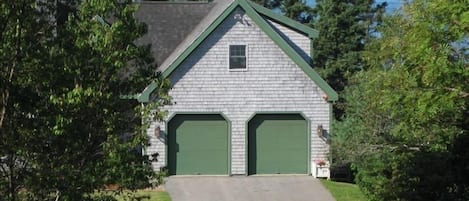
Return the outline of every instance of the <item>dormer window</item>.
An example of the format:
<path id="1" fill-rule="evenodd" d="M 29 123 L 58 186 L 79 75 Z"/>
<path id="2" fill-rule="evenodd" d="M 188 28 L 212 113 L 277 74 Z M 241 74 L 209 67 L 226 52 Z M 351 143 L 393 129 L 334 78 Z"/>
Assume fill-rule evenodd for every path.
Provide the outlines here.
<path id="1" fill-rule="evenodd" d="M 229 48 L 229 69 L 232 70 L 247 70 L 246 45 L 230 45 Z"/>

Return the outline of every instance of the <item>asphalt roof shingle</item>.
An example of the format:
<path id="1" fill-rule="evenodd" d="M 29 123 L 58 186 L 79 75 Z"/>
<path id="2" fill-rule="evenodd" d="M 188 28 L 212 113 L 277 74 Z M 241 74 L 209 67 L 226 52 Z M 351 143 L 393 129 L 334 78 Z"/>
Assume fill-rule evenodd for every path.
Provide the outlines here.
<path id="1" fill-rule="evenodd" d="M 169 2 L 147 1 L 139 2 L 140 8 L 135 14 L 135 17 L 139 20 L 147 24 L 148 28 L 148 32 L 142 38 L 137 41 L 138 44 L 150 44 L 152 45 L 151 49 L 155 59 L 156 65 L 160 66 L 176 48 L 180 43 L 186 39 L 188 35 L 192 32 L 200 22 L 204 19 L 214 6 L 214 3 L 202 2 Z"/>

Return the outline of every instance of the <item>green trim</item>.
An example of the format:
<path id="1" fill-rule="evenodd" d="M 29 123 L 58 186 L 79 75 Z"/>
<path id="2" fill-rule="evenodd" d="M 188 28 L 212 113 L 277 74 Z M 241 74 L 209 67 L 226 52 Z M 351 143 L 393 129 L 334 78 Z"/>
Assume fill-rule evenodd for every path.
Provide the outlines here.
<path id="1" fill-rule="evenodd" d="M 326 142 L 327 145 L 328 143 L 329 155 L 329 162 L 330 166 L 332 165 L 332 161 L 333 157 L 332 154 L 331 149 L 333 134 L 332 124 L 334 120 L 333 111 L 333 105 L 331 102 L 329 105 L 329 130 L 328 137 L 329 137 Z"/>
<path id="2" fill-rule="evenodd" d="M 246 0 L 235 0 L 235 2 L 238 2 L 242 8 L 244 8 L 247 15 L 268 35 L 288 56 L 309 76 L 328 96 L 328 101 L 332 101 L 337 100 L 338 96 L 336 92 L 332 89 L 306 61 L 282 38 L 278 33 L 274 31 L 270 25 L 251 7 L 249 5 Z"/>
<path id="3" fill-rule="evenodd" d="M 256 115 L 271 114 L 273 115 L 278 114 L 294 114 L 302 116 L 303 118 L 307 123 L 307 133 L 308 147 L 307 154 L 308 158 L 307 163 L 307 175 L 311 175 L 312 174 L 311 169 L 311 160 L 312 162 L 311 153 L 311 121 L 303 112 L 299 111 L 298 112 L 292 111 L 257 111 L 259 112 L 255 112 L 246 120 L 245 125 L 245 145 L 244 143 L 245 149 L 245 176 L 249 176 L 248 169 L 248 153 L 249 155 L 248 151 L 249 127 L 249 123 Z"/>
<path id="4" fill-rule="evenodd" d="M 139 94 L 133 94 L 131 95 L 119 95 L 119 98 L 125 100 L 130 100 L 139 99 L 137 98 L 141 95 Z"/>
<path id="5" fill-rule="evenodd" d="M 182 54 L 177 57 L 175 61 L 171 64 L 169 66 L 162 74 L 165 78 L 169 76 L 196 48 L 218 27 L 231 13 L 238 5 L 237 0 L 235 0 L 235 3 L 232 3 L 220 16 L 215 19 L 215 21 L 210 24 L 206 30 L 202 32 L 200 36 L 186 49 L 184 50 Z"/>
<path id="6" fill-rule="evenodd" d="M 139 94 L 136 99 L 140 102 L 145 103 L 149 102 L 150 96 L 153 91 L 157 88 L 157 83 L 155 82 L 153 82 L 147 86 L 142 92 L 142 93 Z"/>
<path id="7" fill-rule="evenodd" d="M 222 112 L 174 112 L 169 116 L 165 122 L 165 131 L 166 135 L 170 134 L 168 133 L 169 128 L 168 126 L 170 121 L 177 115 L 220 115 L 228 124 L 228 170 L 227 175 L 231 176 L 232 174 L 232 142 L 231 144 L 232 138 L 232 124 L 230 119 Z M 165 164 L 167 167 L 168 163 L 168 146 L 166 142 L 165 147 Z M 168 139 L 168 136 L 165 138 Z"/>
<path id="8" fill-rule="evenodd" d="M 310 58 L 310 65 L 313 66 L 314 62 L 314 42 L 311 38 L 310 41 L 310 56 L 309 54 Z"/>
<path id="9" fill-rule="evenodd" d="M 112 24 L 103 19 L 100 15 L 95 15 L 92 19 L 97 21 L 103 25 L 110 27 L 111 27 Z"/>
<path id="10" fill-rule="evenodd" d="M 333 130 L 332 125 L 335 120 L 333 112 L 333 103 L 329 103 L 329 135 L 328 133 L 329 139 L 327 139 L 328 144 L 331 144 L 332 142 L 332 138 Z"/>
<path id="11" fill-rule="evenodd" d="M 296 31 L 308 36 L 310 38 L 317 38 L 319 35 L 319 31 L 316 30 L 310 27 L 300 23 L 287 17 L 275 13 L 271 10 L 257 4 L 251 1 L 248 1 L 249 5 L 253 8 L 259 13 L 263 15 L 276 22 L 286 26 L 292 29 L 296 30 Z"/>
<path id="12" fill-rule="evenodd" d="M 211 25 L 186 49 L 176 59 L 162 74 L 164 78 L 167 78 L 176 68 L 180 66 L 185 59 L 225 20 L 225 18 L 233 12 L 239 5 L 245 12 L 260 28 L 263 31 L 293 60 L 295 64 L 299 66 L 327 95 L 328 97 L 328 101 L 334 101 L 338 99 L 338 95 L 319 75 L 309 64 L 309 63 L 302 58 L 264 19 L 260 16 L 247 0 L 235 0 Z M 154 89 L 151 84 L 142 92 L 138 99 L 141 102 L 149 101 L 149 95 L 156 87 Z"/>

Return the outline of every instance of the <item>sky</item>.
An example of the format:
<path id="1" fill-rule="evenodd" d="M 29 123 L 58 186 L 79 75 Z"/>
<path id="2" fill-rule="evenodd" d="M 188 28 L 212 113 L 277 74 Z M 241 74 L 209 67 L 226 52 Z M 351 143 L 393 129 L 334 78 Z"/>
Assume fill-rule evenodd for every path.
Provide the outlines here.
<path id="1" fill-rule="evenodd" d="M 400 0 L 375 0 L 377 4 L 378 3 L 387 2 L 388 4 L 387 9 L 386 7 L 387 12 L 391 12 L 395 11 L 395 10 L 400 8 L 402 4 L 402 1 Z M 313 6 L 315 5 L 315 0 L 307 0 L 308 5 Z"/>
<path id="2" fill-rule="evenodd" d="M 387 4 L 388 4 L 386 9 L 388 12 L 392 12 L 398 9 L 402 6 L 403 2 L 400 0 L 374 0 L 377 2 L 375 3 L 387 2 Z"/>

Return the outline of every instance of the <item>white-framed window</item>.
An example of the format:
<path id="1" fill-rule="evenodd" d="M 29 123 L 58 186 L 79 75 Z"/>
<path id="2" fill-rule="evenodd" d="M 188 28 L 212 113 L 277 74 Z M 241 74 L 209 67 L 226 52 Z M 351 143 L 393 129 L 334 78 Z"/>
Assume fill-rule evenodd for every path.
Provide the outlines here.
<path id="1" fill-rule="evenodd" d="M 239 70 L 243 71 L 247 70 L 247 45 L 229 45 L 229 70 L 233 70 L 234 71 Z"/>

